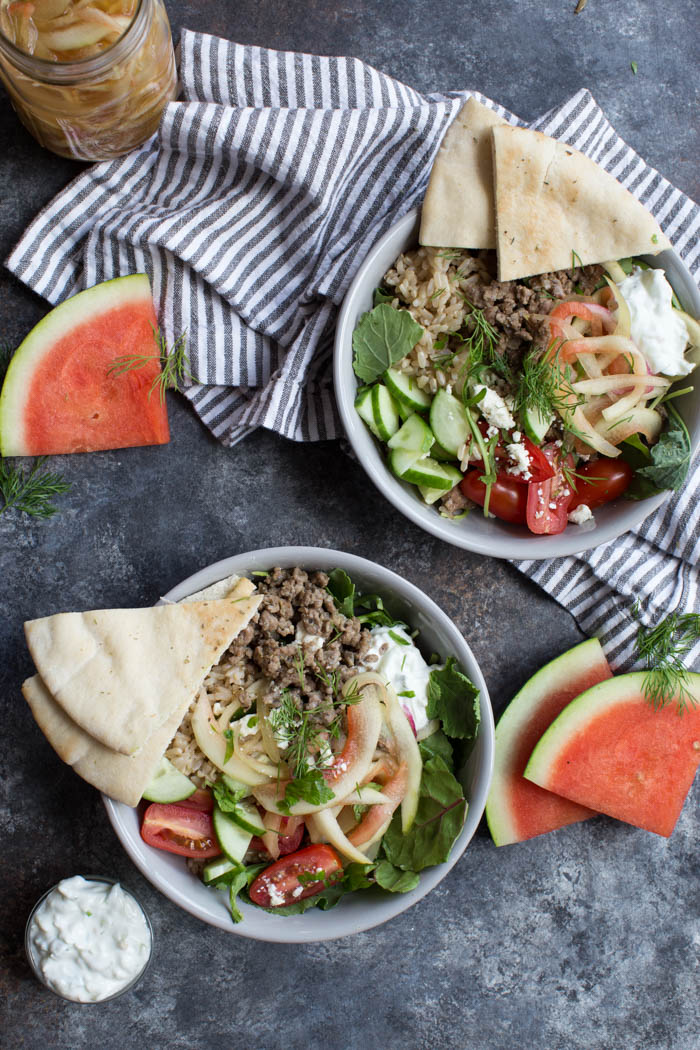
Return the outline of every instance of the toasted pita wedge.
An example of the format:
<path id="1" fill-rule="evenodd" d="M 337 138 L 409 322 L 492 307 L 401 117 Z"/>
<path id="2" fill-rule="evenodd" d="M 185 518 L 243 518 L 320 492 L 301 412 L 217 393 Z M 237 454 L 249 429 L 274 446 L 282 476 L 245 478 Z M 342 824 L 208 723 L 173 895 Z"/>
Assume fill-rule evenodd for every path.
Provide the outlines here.
<path id="1" fill-rule="evenodd" d="M 423 206 L 419 242 L 423 245 L 477 249 L 495 248 L 496 244 L 494 209 L 491 129 L 506 122 L 494 112 L 470 97 L 464 105 L 445 135 L 434 162 Z"/>
<path id="2" fill-rule="evenodd" d="M 572 268 L 572 260 L 583 265 L 640 254 L 654 254 L 671 245 L 651 214 L 603 168 L 572 147 L 530 129 L 508 126 L 492 128 L 499 280 L 512 280 L 550 271 Z"/>
<path id="3" fill-rule="evenodd" d="M 88 734 L 69 718 L 53 698 L 40 677 L 36 675 L 23 683 L 22 692 L 39 727 L 59 757 L 73 768 L 86 781 L 109 796 L 130 806 L 136 806 L 152 779 L 161 758 L 178 728 L 183 715 L 179 710 L 173 713 L 148 739 L 142 748 L 133 755 L 125 755 L 104 746 Z"/>
<path id="4" fill-rule="evenodd" d="M 205 676 L 254 614 L 262 597 L 257 595 L 126 610 L 101 610 L 85 613 L 64 613 L 25 623 L 27 641 L 38 672 L 55 701 L 72 721 L 105 747 L 129 756 L 143 747 L 150 736 L 177 712 L 180 720 Z"/>

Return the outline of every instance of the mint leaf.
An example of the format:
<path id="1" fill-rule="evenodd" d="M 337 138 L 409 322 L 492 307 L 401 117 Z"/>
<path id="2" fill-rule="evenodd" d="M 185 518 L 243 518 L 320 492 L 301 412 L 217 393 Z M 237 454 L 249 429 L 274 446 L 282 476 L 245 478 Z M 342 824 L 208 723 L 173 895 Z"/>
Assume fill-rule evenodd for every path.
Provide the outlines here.
<path id="1" fill-rule="evenodd" d="M 447 860 L 453 845 L 463 826 L 467 805 L 460 785 L 445 763 L 438 755 L 424 762 L 420 791 L 420 799 L 414 824 L 406 835 L 402 831 L 400 809 L 396 812 L 383 840 L 383 847 L 386 858 L 393 865 L 406 871 L 416 872 Z"/>
<path id="2" fill-rule="evenodd" d="M 289 814 L 292 806 L 299 801 L 305 801 L 313 805 L 320 805 L 331 801 L 335 796 L 326 783 L 321 770 L 313 769 L 301 776 L 290 781 L 286 786 L 284 799 L 278 802 L 278 809 L 284 813 Z"/>
<path id="3" fill-rule="evenodd" d="M 404 871 L 394 866 L 387 859 L 378 863 L 374 873 L 376 883 L 383 889 L 393 893 L 404 893 L 409 892 L 417 887 L 420 881 L 420 876 L 415 871 Z"/>
<path id="4" fill-rule="evenodd" d="M 441 758 L 452 772 L 454 768 L 454 762 L 453 749 L 450 742 L 443 732 L 437 731 L 419 742 L 419 748 L 424 762 L 431 757 L 437 756 Z"/>
<path id="5" fill-rule="evenodd" d="M 480 722 L 479 692 L 470 680 L 458 667 L 453 657 L 448 657 L 444 668 L 431 670 L 427 692 L 428 697 L 427 712 L 428 719 L 438 718 L 447 736 L 467 742 L 469 746 L 473 745 Z"/>
<path id="6" fill-rule="evenodd" d="M 667 428 L 661 433 L 658 441 L 650 448 L 651 464 L 638 469 L 635 475 L 654 486 L 657 492 L 668 490 L 678 491 L 682 487 L 688 472 L 691 456 L 691 443 L 686 425 L 673 405 L 666 404 L 669 416 Z"/>
<path id="7" fill-rule="evenodd" d="M 357 376 L 366 383 L 372 383 L 382 375 L 387 369 L 407 355 L 421 338 L 424 330 L 412 317 L 407 310 L 397 310 L 383 302 L 361 317 L 354 331 L 352 340 L 354 355 L 353 367 Z"/>

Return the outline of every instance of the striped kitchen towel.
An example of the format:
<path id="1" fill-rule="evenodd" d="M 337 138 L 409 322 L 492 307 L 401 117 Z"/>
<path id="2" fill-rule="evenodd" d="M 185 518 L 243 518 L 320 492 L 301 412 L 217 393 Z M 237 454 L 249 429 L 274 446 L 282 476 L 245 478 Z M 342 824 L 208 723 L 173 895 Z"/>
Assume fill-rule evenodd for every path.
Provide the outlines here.
<path id="1" fill-rule="evenodd" d="M 515 124 L 519 118 L 474 91 L 424 95 L 357 60 L 270 51 L 184 30 L 180 47 L 181 100 L 168 106 L 157 135 L 138 150 L 114 162 L 98 164 L 82 173 L 37 216 L 7 260 L 10 270 L 53 304 L 95 282 L 142 269 L 150 273 L 164 333 L 169 343 L 186 331 L 194 383 L 184 392 L 216 438 L 231 446 L 261 425 L 299 442 L 340 436 L 331 380 L 332 339 L 337 311 L 361 260 L 378 237 L 423 198 L 430 168 L 444 132 L 470 93 Z M 519 563 L 519 567 L 572 610 L 585 630 L 607 633 L 617 663 L 630 662 L 630 600 L 639 596 L 649 617 L 659 610 L 699 608 L 695 537 L 700 517 L 700 467 L 691 483 L 636 532 L 589 555 L 547 563 Z M 695 276 L 700 269 L 699 209 L 629 148 L 615 132 L 588 91 L 583 90 L 532 125 L 583 150 L 613 174 L 653 212 Z"/>

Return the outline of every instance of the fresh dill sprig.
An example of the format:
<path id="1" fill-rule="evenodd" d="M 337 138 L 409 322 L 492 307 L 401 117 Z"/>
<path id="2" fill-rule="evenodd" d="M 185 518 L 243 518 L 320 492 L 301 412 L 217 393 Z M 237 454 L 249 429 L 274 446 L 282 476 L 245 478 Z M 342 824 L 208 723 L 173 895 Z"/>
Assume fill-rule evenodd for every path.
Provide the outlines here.
<path id="1" fill-rule="evenodd" d="M 672 613 L 654 627 L 639 626 L 636 642 L 638 658 L 644 661 L 646 671 L 643 683 L 644 696 L 656 711 L 664 707 L 676 697 L 678 705 L 678 711 L 681 716 L 689 704 L 695 707 L 696 701 L 688 689 L 689 682 L 688 671 L 684 663 L 684 658 L 700 638 L 700 613 Z M 639 613 L 635 606 L 635 614 Z"/>
<path id="2" fill-rule="evenodd" d="M 544 418 L 558 414 L 565 419 L 579 405 L 585 402 L 583 395 L 575 395 L 571 387 L 573 371 L 567 364 L 562 375 L 559 359 L 559 353 L 553 340 L 545 352 L 536 347 L 529 351 L 523 360 L 515 395 L 515 411 L 520 413 L 527 409 L 537 412 Z"/>
<path id="3" fill-rule="evenodd" d="M 579 255 L 576 251 L 572 249 L 572 253 L 571 274 L 572 278 L 575 271 L 577 267 L 583 268 L 583 264 Z"/>
<path id="4" fill-rule="evenodd" d="M 71 483 L 65 481 L 59 473 L 41 470 L 47 457 L 41 457 L 34 462 L 28 473 L 17 467 L 9 467 L 5 461 L 0 460 L 0 494 L 4 503 L 0 508 L 0 515 L 13 509 L 41 519 L 46 519 L 54 515 L 58 509 L 52 502 L 53 498 L 66 492 L 71 488 Z"/>
<path id="5" fill-rule="evenodd" d="M 154 329 L 154 337 L 158 351 L 150 355 L 125 355 L 114 360 L 108 367 L 108 376 L 118 376 L 131 371 L 139 370 L 156 361 L 160 363 L 160 370 L 153 379 L 148 395 L 149 399 L 156 390 L 162 405 L 167 389 L 181 390 L 186 379 L 194 381 L 189 369 L 190 363 L 186 348 L 186 333 L 181 334 L 170 349 L 162 332 Z"/>

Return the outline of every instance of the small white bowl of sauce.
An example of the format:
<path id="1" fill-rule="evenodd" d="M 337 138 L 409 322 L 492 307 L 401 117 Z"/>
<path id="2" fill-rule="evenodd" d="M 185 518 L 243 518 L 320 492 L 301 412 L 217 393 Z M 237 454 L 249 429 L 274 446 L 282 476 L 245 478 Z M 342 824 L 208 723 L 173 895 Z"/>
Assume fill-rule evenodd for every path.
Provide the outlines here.
<path id="1" fill-rule="evenodd" d="M 145 971 L 152 955 L 153 933 L 148 917 L 136 898 L 116 881 L 105 877 L 78 875 L 61 881 L 46 892 L 35 905 L 28 919 L 25 934 L 25 952 L 37 979 L 61 998 L 78 1003 L 97 1003 L 116 998 L 133 988 Z"/>

